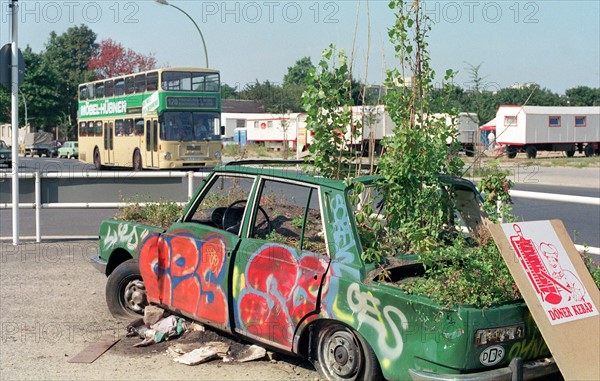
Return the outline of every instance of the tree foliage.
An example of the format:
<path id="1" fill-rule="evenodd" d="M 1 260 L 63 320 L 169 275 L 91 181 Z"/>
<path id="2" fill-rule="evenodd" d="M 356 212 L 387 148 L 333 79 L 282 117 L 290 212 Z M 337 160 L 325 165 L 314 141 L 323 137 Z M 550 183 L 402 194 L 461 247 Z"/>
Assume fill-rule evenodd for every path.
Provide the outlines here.
<path id="1" fill-rule="evenodd" d="M 111 39 L 107 39 L 100 42 L 97 53 L 91 57 L 88 64 L 88 68 L 94 71 L 97 79 L 108 78 L 143 71 L 150 70 L 156 68 L 157 61 L 153 54 L 145 55 L 137 52 L 132 49 L 126 48 L 121 44 Z"/>

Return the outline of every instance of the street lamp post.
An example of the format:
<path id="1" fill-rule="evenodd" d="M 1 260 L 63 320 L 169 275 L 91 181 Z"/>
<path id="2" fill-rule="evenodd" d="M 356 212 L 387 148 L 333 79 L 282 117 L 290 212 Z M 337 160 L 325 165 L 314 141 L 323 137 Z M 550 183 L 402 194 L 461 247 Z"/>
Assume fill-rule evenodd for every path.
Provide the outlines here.
<path id="1" fill-rule="evenodd" d="M 159 4 L 164 5 L 168 5 L 180 11 L 181 12 L 190 19 L 198 31 L 200 35 L 202 42 L 204 50 L 206 62 L 206 68 L 209 68 L 209 62 L 206 44 L 202 33 L 199 27 L 193 18 L 186 12 L 182 9 L 172 4 L 165 0 L 154 0 Z"/>

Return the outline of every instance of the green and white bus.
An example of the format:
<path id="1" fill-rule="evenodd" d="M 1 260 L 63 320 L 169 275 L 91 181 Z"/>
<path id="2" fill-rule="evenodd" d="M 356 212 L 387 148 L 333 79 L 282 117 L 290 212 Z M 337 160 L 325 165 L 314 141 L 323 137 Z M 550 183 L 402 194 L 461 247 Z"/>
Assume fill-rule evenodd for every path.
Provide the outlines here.
<path id="1" fill-rule="evenodd" d="M 163 68 L 81 84 L 79 88 L 78 123 L 79 149 L 79 160 L 94 164 L 97 169 L 108 167 L 129 167 L 135 170 L 148 169 L 192 169 L 217 166 L 221 160 L 221 101 L 219 72 L 215 70 L 191 68 Z"/>

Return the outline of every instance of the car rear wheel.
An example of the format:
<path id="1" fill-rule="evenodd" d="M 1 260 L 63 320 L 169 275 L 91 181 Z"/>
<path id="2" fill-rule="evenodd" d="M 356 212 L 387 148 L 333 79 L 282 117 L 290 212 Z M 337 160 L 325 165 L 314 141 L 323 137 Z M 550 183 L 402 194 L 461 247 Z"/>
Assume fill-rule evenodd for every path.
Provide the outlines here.
<path id="1" fill-rule="evenodd" d="M 120 319 L 129 319 L 141 316 L 147 303 L 146 291 L 137 262 L 133 258 L 120 264 L 109 276 L 106 286 L 106 299 L 109 310 L 114 317 Z"/>
<path id="2" fill-rule="evenodd" d="M 328 380 L 343 380 L 347 381 L 364 380 L 379 380 L 383 378 L 378 361 L 373 351 L 369 345 L 360 335 L 350 328 L 340 324 L 334 323 L 321 327 L 316 334 L 317 338 L 316 358 L 314 362 L 315 367 L 324 378 Z"/>

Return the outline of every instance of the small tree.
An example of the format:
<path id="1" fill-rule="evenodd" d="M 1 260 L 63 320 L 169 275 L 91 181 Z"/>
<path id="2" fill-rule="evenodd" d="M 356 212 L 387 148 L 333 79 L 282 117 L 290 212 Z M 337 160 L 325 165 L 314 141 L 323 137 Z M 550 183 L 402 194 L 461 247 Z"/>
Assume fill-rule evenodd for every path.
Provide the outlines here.
<path id="1" fill-rule="evenodd" d="M 99 44 L 98 53 L 90 58 L 88 65 L 89 69 L 95 71 L 97 78 L 109 78 L 115 76 L 124 75 L 142 71 L 154 69 L 156 66 L 156 59 L 153 54 L 144 55 L 133 50 L 124 48 L 123 45 L 110 39 L 106 39 Z"/>
<path id="2" fill-rule="evenodd" d="M 317 67 L 309 72 L 306 89 L 302 97 L 307 116 L 307 130 L 313 134 L 313 141 L 310 147 L 311 158 L 314 162 L 315 169 L 322 175 L 328 178 L 341 179 L 351 178 L 357 174 L 360 169 L 360 163 L 356 159 L 356 153 L 354 147 L 361 129 L 360 122 L 353 120 L 351 110 L 353 105 L 351 71 L 347 58 L 343 50 L 336 51 L 335 46 L 331 45 L 322 53 L 323 58 Z"/>

